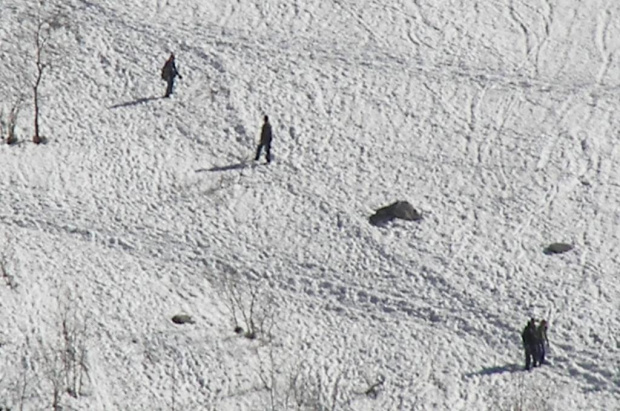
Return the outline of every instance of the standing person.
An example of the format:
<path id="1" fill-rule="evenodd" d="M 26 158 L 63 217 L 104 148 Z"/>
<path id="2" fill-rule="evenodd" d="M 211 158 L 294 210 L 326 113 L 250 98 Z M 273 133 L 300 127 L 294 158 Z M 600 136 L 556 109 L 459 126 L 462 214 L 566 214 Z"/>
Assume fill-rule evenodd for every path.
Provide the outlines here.
<path id="1" fill-rule="evenodd" d="M 165 63 L 162 69 L 162 79 L 167 82 L 167 87 L 166 92 L 164 97 L 167 98 L 173 93 L 174 81 L 175 77 L 179 77 L 180 80 L 182 77 L 178 71 L 175 62 L 175 57 L 173 53 L 171 53 L 168 59 Z"/>
<path id="2" fill-rule="evenodd" d="M 548 325 L 547 321 L 543 319 L 537 328 L 538 349 L 539 359 L 539 364 L 541 365 L 545 363 L 545 354 L 549 344 L 547 334 Z"/>
<path id="3" fill-rule="evenodd" d="M 525 352 L 525 369 L 528 370 L 533 366 L 536 367 L 539 358 L 538 351 L 538 343 L 536 323 L 533 317 L 528 323 L 524 329 L 522 333 L 522 337 L 523 345 Z"/>
<path id="4" fill-rule="evenodd" d="M 272 128 L 267 115 L 264 116 L 264 121 L 261 132 L 261 137 L 260 142 L 257 148 L 255 159 L 255 161 L 258 161 L 260 157 L 261 151 L 264 146 L 266 154 L 266 160 L 269 164 L 271 160 L 271 152 L 272 132 Z"/>

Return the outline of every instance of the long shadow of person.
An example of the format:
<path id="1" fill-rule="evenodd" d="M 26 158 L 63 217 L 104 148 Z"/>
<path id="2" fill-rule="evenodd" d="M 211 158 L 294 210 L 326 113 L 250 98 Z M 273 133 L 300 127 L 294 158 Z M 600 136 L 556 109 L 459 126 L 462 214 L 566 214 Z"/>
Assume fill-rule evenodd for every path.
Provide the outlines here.
<path id="1" fill-rule="evenodd" d="M 203 172 L 207 171 L 214 172 L 228 171 L 232 170 L 243 169 L 249 166 L 249 162 L 239 162 L 241 163 L 237 163 L 223 166 L 217 166 L 206 169 L 199 169 L 195 171 L 197 172 Z"/>
<path id="2" fill-rule="evenodd" d="M 163 97 L 152 96 L 152 97 L 141 98 L 131 101 L 116 104 L 109 107 L 111 109 L 126 107 L 133 106 L 161 99 L 163 99 Z"/>
<path id="3" fill-rule="evenodd" d="M 468 377 L 475 376 L 480 376 L 506 373 L 507 372 L 511 372 L 509 373 L 520 371 L 524 369 L 517 364 L 508 364 L 502 366 L 486 367 L 479 371 L 473 372 L 467 374 Z"/>

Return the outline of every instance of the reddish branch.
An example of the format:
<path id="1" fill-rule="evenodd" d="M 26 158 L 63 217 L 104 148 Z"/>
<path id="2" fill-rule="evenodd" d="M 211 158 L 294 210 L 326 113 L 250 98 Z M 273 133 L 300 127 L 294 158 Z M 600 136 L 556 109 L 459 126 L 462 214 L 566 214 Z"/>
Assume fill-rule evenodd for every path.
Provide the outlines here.
<path id="1" fill-rule="evenodd" d="M 33 142 L 36 144 L 42 143 L 42 139 L 39 133 L 39 107 L 38 90 L 46 65 L 42 61 L 41 55 L 46 43 L 47 38 L 42 38 L 43 22 L 39 21 L 37 27 L 35 40 L 36 44 L 36 57 L 37 75 L 35 83 L 33 87 L 34 105 L 34 131 Z"/>

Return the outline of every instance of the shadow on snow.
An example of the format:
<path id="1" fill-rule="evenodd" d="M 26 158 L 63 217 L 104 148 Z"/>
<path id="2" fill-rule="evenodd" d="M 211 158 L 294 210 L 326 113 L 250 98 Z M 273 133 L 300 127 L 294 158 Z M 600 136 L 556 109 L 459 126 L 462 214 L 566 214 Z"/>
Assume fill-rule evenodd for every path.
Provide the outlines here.
<path id="1" fill-rule="evenodd" d="M 476 372 L 468 373 L 467 375 L 468 377 L 475 376 L 482 376 L 489 375 L 500 374 L 508 372 L 512 373 L 513 372 L 522 371 L 523 367 L 517 364 L 509 364 L 501 366 L 488 367 Z"/>
<path id="2" fill-rule="evenodd" d="M 223 166 L 217 166 L 206 169 L 207 168 L 195 170 L 197 171 L 195 172 L 204 172 L 208 171 L 213 172 L 217 172 L 235 170 L 247 168 L 251 164 L 247 162 L 239 162 L 241 163 L 237 163 Z"/>
<path id="3" fill-rule="evenodd" d="M 153 101 L 165 98 L 160 96 L 159 97 L 153 96 L 151 97 L 141 98 L 131 101 L 121 103 L 108 107 L 111 109 L 133 106 L 152 101 Z"/>

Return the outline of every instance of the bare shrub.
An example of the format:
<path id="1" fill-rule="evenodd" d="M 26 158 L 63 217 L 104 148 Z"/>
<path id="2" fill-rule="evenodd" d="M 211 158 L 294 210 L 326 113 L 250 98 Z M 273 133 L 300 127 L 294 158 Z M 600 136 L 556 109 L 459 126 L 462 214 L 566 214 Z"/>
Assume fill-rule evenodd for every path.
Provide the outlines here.
<path id="1" fill-rule="evenodd" d="M 335 411 L 339 404 L 339 400 L 341 396 L 341 385 L 343 374 L 339 373 L 335 376 L 334 380 L 330 381 L 323 377 L 321 373 L 306 364 L 304 368 L 299 370 L 300 372 L 297 377 L 291 380 L 290 390 L 291 388 L 293 395 L 298 410 L 316 410 Z"/>
<path id="2" fill-rule="evenodd" d="M 32 84 L 33 94 L 34 130 L 33 141 L 36 145 L 47 141 L 44 137 L 40 135 L 40 96 L 39 92 L 44 73 L 51 66 L 54 61 L 60 59 L 61 54 L 59 48 L 60 44 L 65 45 L 69 43 L 60 38 L 62 33 L 74 33 L 74 29 L 71 25 L 68 13 L 61 2 L 42 0 L 38 0 L 38 6 L 35 17 L 36 21 L 34 32 L 35 53 L 34 60 L 36 70 L 33 85 Z"/>
<path id="3" fill-rule="evenodd" d="M 381 388 L 385 382 L 385 377 L 381 376 L 380 376 L 375 379 L 376 380 L 371 381 L 367 380 L 368 386 L 368 387 L 364 392 L 365 395 L 373 399 L 377 398 L 381 390 Z"/>
<path id="4" fill-rule="evenodd" d="M 82 394 L 82 389 L 85 377 L 88 373 L 87 358 L 87 352 L 85 343 L 87 331 L 85 322 L 81 322 L 74 311 L 72 317 L 70 312 L 66 311 L 63 315 L 62 320 L 62 337 L 63 347 L 61 353 L 65 384 L 67 393 L 76 398 Z"/>
<path id="5" fill-rule="evenodd" d="M 17 288 L 17 284 L 13 275 L 9 273 L 9 271 L 7 267 L 7 262 L 6 258 L 3 254 L 1 257 L 0 255 L 0 275 L 4 279 L 6 284 L 9 288 L 13 289 Z"/>
<path id="6" fill-rule="evenodd" d="M 7 286 L 12 289 L 16 289 L 18 285 L 14 275 L 11 272 L 10 266 L 12 259 L 13 261 L 14 249 L 12 243 L 10 239 L 6 239 L 5 245 L 0 251 L 0 275 L 4 280 Z"/>
<path id="7" fill-rule="evenodd" d="M 47 376 L 51 384 L 52 394 L 52 409 L 59 410 L 63 407 L 61 403 L 63 395 L 67 394 L 76 399 L 82 396 L 85 381 L 88 377 L 88 362 L 86 344 L 87 330 L 86 321 L 78 316 L 78 310 L 71 298 L 67 304 L 59 304 L 60 314 L 58 342 L 48 354 L 47 362 L 49 367 Z"/>
<path id="8" fill-rule="evenodd" d="M 20 368 L 16 378 L 12 379 L 6 383 L 9 395 L 5 396 L 0 396 L 0 411 L 21 411 L 29 409 L 33 398 L 32 392 L 36 385 L 36 377 L 33 372 L 33 365 L 29 355 L 25 353 L 21 356 L 20 360 L 13 364 L 13 369 Z M 0 382 L 4 382 L 1 378 Z"/>
<path id="9" fill-rule="evenodd" d="M 328 369 L 318 368 L 305 359 L 299 359 L 300 355 L 295 356 L 293 361 L 286 362 L 286 353 L 276 353 L 276 349 L 272 343 L 267 348 L 266 353 L 258 352 L 260 366 L 258 372 L 258 376 L 264 389 L 268 395 L 265 409 L 270 411 L 283 410 L 310 411 L 333 411 L 341 409 L 347 409 L 351 401 L 350 393 L 343 390 L 343 381 L 346 376 L 342 370 L 331 369 L 332 376 L 328 378 Z"/>
<path id="10" fill-rule="evenodd" d="M 524 377 L 525 373 L 518 373 L 515 383 L 517 388 L 506 395 L 501 392 L 496 392 L 496 397 L 492 399 L 492 405 L 493 409 L 505 411 L 549 411 L 554 409 L 551 403 L 553 393 L 557 392 L 557 388 L 550 385 L 541 385 L 535 382 L 526 383 Z"/>
<path id="11" fill-rule="evenodd" d="M 12 106 L 9 112 L 8 119 L 6 126 L 7 127 L 6 136 L 6 143 L 9 145 L 15 144 L 17 142 L 17 138 L 15 134 L 15 129 L 18 116 L 21 109 L 22 100 L 20 97 Z"/>
<path id="12" fill-rule="evenodd" d="M 80 316 L 81 312 L 74 302 L 64 305 L 60 305 L 58 327 L 56 336 L 49 341 L 41 335 L 26 335 L 21 357 L 8 364 L 2 364 L 13 371 L 4 385 L 0 391 L 0 405 L 6 405 L 14 411 L 51 409 L 57 411 L 68 408 L 69 401 L 67 395 L 77 399 L 84 395 L 86 382 L 90 382 L 86 344 L 87 331 L 84 318 Z"/>
<path id="13" fill-rule="evenodd" d="M 15 133 L 15 130 L 18 116 L 21 109 L 22 101 L 21 97 L 12 104 L 6 119 L 3 111 L 0 111 L 0 137 L 4 140 L 6 144 L 11 145 L 17 143 L 17 137 Z"/>
<path id="14" fill-rule="evenodd" d="M 19 391 L 19 411 L 23 411 L 26 400 L 27 391 L 29 386 L 29 370 L 31 366 L 28 361 L 28 359 L 24 356 L 22 359 L 22 365 L 23 365 L 19 388 L 18 393 Z"/>
<path id="15" fill-rule="evenodd" d="M 244 281 L 228 278 L 224 283 L 224 287 L 225 303 L 230 312 L 233 322 L 235 332 L 240 334 L 243 333 L 246 338 L 254 339 L 261 335 L 267 339 L 271 339 L 271 332 L 275 323 L 275 318 L 276 314 L 275 310 L 274 297 L 268 291 L 267 287 L 261 282 Z"/>

